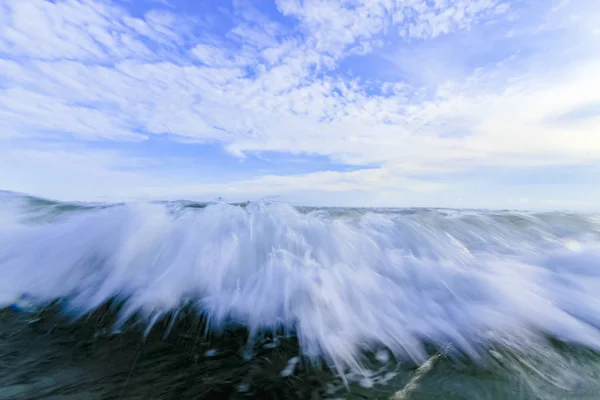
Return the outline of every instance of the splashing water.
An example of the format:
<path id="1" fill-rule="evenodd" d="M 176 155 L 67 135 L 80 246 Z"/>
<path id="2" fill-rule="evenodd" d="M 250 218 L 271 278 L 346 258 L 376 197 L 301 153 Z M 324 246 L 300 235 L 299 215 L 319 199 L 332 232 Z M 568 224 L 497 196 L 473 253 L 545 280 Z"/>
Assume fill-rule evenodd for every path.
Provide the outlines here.
<path id="1" fill-rule="evenodd" d="M 216 330 L 230 323 L 244 324 L 252 335 L 279 329 L 297 336 L 303 356 L 326 361 L 340 370 L 361 367 L 362 353 L 386 348 L 397 357 L 423 362 L 429 358 L 425 345 L 450 346 L 477 361 L 486 349 L 499 345 L 527 352 L 547 336 L 593 349 L 600 348 L 600 217 L 591 214 L 470 211 L 422 209 L 371 210 L 304 209 L 274 202 L 259 202 L 241 206 L 222 203 L 200 205 L 186 202 L 108 205 L 63 204 L 10 194 L 0 195 L 0 307 L 15 306 L 21 298 L 40 306 L 61 299 L 65 313 L 76 316 L 85 315 L 113 298 L 122 301 L 120 324 L 135 316 L 144 319 L 149 326 L 160 317 L 191 305 Z"/>

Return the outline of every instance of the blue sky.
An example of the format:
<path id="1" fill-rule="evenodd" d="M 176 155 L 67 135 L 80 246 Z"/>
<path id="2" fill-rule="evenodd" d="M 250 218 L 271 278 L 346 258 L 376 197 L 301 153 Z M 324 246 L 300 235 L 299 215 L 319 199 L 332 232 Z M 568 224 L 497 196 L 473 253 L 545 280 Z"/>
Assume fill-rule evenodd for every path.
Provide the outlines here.
<path id="1" fill-rule="evenodd" d="M 128 0 L 0 0 L 0 188 L 67 200 L 214 199 L 220 196 L 235 201 L 274 196 L 296 204 L 355 206 L 443 206 L 447 207 L 599 209 L 600 200 L 600 46 L 600 3 L 594 0 L 360 0 L 258 0 L 254 1 Z"/>

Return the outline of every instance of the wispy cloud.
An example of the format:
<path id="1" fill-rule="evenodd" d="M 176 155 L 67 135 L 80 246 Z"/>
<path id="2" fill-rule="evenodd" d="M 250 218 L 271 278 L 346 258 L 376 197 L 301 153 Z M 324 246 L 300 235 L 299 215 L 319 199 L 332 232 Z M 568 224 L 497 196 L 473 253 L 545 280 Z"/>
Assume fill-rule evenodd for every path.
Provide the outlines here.
<path id="1" fill-rule="evenodd" d="M 283 0 L 255 3 L 233 2 L 225 10 L 207 5 L 201 10 L 182 0 L 158 3 L 65 0 L 30 2 L 7 0 L 0 3 L 0 141 L 11 157 L 0 159 L 0 168 L 9 170 L 17 161 L 28 174 L 48 161 L 31 156 L 36 149 L 66 163 L 89 165 L 108 176 L 105 196 L 209 196 L 230 192 L 242 197 L 311 192 L 322 202 L 339 203 L 343 193 L 386 193 L 389 204 L 407 202 L 426 191 L 436 190 L 448 199 L 461 197 L 453 174 L 491 167 L 516 168 L 597 162 L 600 157 L 600 112 L 593 112 L 600 100 L 600 7 L 594 1 L 531 3 L 491 0 L 389 0 L 349 1 Z M 174 179 L 155 178 L 146 161 L 123 167 L 123 159 L 139 157 L 119 146 L 124 143 L 138 143 L 158 135 L 183 143 L 218 144 L 232 156 L 214 167 L 216 176 L 247 155 L 268 151 L 305 157 L 326 156 L 333 162 L 365 167 L 361 171 L 341 172 L 326 169 L 306 175 L 264 176 L 257 169 L 253 177 L 207 184 L 201 171 L 177 170 L 158 148 L 142 158 L 162 162 Z M 54 195 L 52 183 L 73 198 L 101 196 L 100 190 L 67 184 L 72 174 L 64 164 L 42 187 L 34 178 L 19 184 L 3 176 L 2 187 Z M 62 153 L 47 148 L 49 142 L 69 144 Z M 490 197 L 502 193 L 503 187 L 489 183 Z M 354 68 L 367 59 L 369 68 Z M 377 74 L 378 67 L 390 70 L 385 74 Z"/>

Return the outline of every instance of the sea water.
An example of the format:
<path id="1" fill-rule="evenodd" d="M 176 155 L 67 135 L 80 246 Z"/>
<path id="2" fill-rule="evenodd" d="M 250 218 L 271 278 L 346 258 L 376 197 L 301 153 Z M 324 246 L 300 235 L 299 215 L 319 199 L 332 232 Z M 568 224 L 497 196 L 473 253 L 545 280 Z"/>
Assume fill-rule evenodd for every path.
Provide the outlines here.
<path id="1" fill-rule="evenodd" d="M 354 385 L 365 393 L 379 393 L 375 388 L 393 383 L 400 364 L 414 366 L 389 394 L 400 399 L 415 393 L 419 380 L 436 377 L 436 368 L 443 368 L 450 387 L 465 380 L 458 365 L 485 372 L 492 365 L 509 365 L 529 388 L 523 398 L 538 398 L 545 387 L 552 386 L 557 398 L 597 393 L 596 353 L 600 346 L 600 215 L 579 213 L 432 209 L 367 209 L 299 208 L 269 200 L 245 204 L 174 202 L 106 204 L 61 203 L 4 192 L 0 197 L 0 306 L 27 314 L 58 304 L 58 313 L 69 318 L 82 318 L 111 302 L 119 303 L 111 329 L 115 332 L 136 320 L 147 336 L 157 322 L 185 310 L 205 322 L 203 335 L 217 335 L 233 326 L 245 329 L 244 357 L 249 360 L 256 356 L 258 344 L 275 349 L 278 335 L 297 341 L 297 354 L 291 354 L 279 372 L 281 380 L 295 374 L 297 364 L 324 366 L 343 388 L 330 396 L 347 397 Z M 249 391 L 248 383 L 238 382 L 240 393 Z"/>

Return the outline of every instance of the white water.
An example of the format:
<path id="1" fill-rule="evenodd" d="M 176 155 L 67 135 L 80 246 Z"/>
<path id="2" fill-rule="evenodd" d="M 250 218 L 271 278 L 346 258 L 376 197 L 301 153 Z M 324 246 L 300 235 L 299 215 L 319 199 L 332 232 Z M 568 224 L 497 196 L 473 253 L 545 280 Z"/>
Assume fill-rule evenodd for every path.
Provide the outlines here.
<path id="1" fill-rule="evenodd" d="M 134 204 L 65 212 L 56 218 L 33 222 L 26 219 L 31 216 L 50 215 L 54 205 L 31 206 L 26 198 L 7 196 L 0 201 L 0 307 L 8 306 L 24 293 L 41 302 L 60 298 L 68 299 L 68 312 L 82 315 L 114 297 L 126 299 L 123 320 L 140 311 L 150 320 L 161 313 L 172 312 L 191 300 L 216 328 L 233 319 L 248 326 L 251 332 L 282 327 L 298 335 L 305 356 L 323 356 L 338 367 L 357 366 L 361 351 L 385 347 L 397 355 L 425 361 L 424 342 L 432 342 L 441 347 L 449 344 L 476 358 L 483 346 L 498 343 L 525 348 L 545 335 L 599 349 L 600 345 L 600 220 L 594 215 L 469 212 L 422 210 L 389 211 L 301 212 L 288 205 L 275 203 L 253 203 L 244 208 L 221 203 L 199 209 L 160 204 Z"/>

